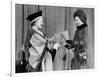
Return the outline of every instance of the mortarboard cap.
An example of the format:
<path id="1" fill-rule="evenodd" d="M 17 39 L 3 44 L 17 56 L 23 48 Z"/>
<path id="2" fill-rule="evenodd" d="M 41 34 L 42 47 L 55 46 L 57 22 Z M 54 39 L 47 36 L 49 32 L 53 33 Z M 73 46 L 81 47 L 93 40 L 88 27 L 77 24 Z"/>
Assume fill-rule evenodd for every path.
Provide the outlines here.
<path id="1" fill-rule="evenodd" d="M 40 16 L 42 16 L 42 11 L 38 11 L 38 12 L 32 14 L 27 17 L 26 19 L 31 22 L 32 21 L 36 18 Z"/>

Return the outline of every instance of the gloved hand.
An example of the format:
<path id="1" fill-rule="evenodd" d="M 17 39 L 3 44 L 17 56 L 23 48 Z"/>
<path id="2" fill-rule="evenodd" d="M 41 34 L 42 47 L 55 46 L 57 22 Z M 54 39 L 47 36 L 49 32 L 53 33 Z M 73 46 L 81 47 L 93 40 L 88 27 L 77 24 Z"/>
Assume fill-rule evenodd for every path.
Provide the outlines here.
<path id="1" fill-rule="evenodd" d="M 71 45 L 69 44 L 65 45 L 66 48 L 71 49 Z"/>
<path id="2" fill-rule="evenodd" d="M 69 44 L 72 44 L 74 42 L 71 40 L 67 40 L 65 41 Z"/>

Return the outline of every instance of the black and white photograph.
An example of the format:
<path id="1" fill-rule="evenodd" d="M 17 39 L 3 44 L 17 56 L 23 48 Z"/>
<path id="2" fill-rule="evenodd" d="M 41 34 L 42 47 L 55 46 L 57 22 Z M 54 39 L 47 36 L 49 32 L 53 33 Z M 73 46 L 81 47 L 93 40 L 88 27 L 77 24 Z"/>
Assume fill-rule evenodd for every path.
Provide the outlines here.
<path id="1" fill-rule="evenodd" d="M 1 9 L 0 16 L 1 21 L 0 24 L 0 36 L 1 34 L 0 41 L 0 52 L 1 50 L 0 57 L 0 77 L 95 77 L 100 75 L 100 1 L 98 0 L 1 0 L 0 9 Z"/>
<path id="2" fill-rule="evenodd" d="M 75 7 L 61 6 L 40 5 L 28 4 L 15 4 L 15 63 L 15 73 L 21 73 L 36 72 L 55 71 L 62 71 L 75 70 L 90 69 L 94 69 L 94 24 L 94 8 Z"/>

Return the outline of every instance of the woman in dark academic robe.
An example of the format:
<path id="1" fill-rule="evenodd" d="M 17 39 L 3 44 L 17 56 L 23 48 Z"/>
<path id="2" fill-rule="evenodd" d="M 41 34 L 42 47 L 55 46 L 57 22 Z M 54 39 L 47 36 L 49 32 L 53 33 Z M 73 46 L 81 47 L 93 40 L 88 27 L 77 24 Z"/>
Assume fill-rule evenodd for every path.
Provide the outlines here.
<path id="1" fill-rule="evenodd" d="M 43 24 L 42 11 L 40 11 L 38 12 L 28 16 L 27 19 L 28 20 L 31 22 L 32 29 L 28 31 L 25 42 L 24 46 L 26 54 L 26 59 L 28 63 L 27 62 L 27 67 L 26 67 L 28 72 L 45 71 L 53 70 L 52 69 L 52 57 L 50 53 L 51 52 L 46 52 L 47 50 L 46 47 L 47 47 L 46 42 L 47 44 L 47 39 L 43 33 L 40 29 L 42 29 Z M 45 51 L 45 53 L 43 53 L 44 51 Z"/>
<path id="2" fill-rule="evenodd" d="M 83 10 L 79 9 L 74 13 L 74 16 L 73 17 L 77 26 L 77 28 L 75 32 L 75 35 L 73 40 L 68 40 L 66 41 L 67 43 L 68 44 L 64 46 L 69 49 L 75 48 L 74 49 L 73 53 L 74 51 L 74 58 L 72 59 L 71 68 L 72 69 L 82 69 L 87 68 L 87 58 L 86 54 L 87 56 L 86 52 L 87 54 L 88 42 L 88 30 L 87 19 L 85 14 Z"/>

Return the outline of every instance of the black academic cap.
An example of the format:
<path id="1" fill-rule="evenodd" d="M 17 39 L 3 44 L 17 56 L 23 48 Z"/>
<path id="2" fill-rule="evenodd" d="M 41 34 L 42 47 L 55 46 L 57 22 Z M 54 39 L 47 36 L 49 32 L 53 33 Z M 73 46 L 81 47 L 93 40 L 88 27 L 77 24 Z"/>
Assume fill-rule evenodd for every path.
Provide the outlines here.
<path id="1" fill-rule="evenodd" d="M 31 21 L 40 16 L 42 16 L 42 11 L 39 11 L 30 15 L 26 18 L 28 21 Z"/>

